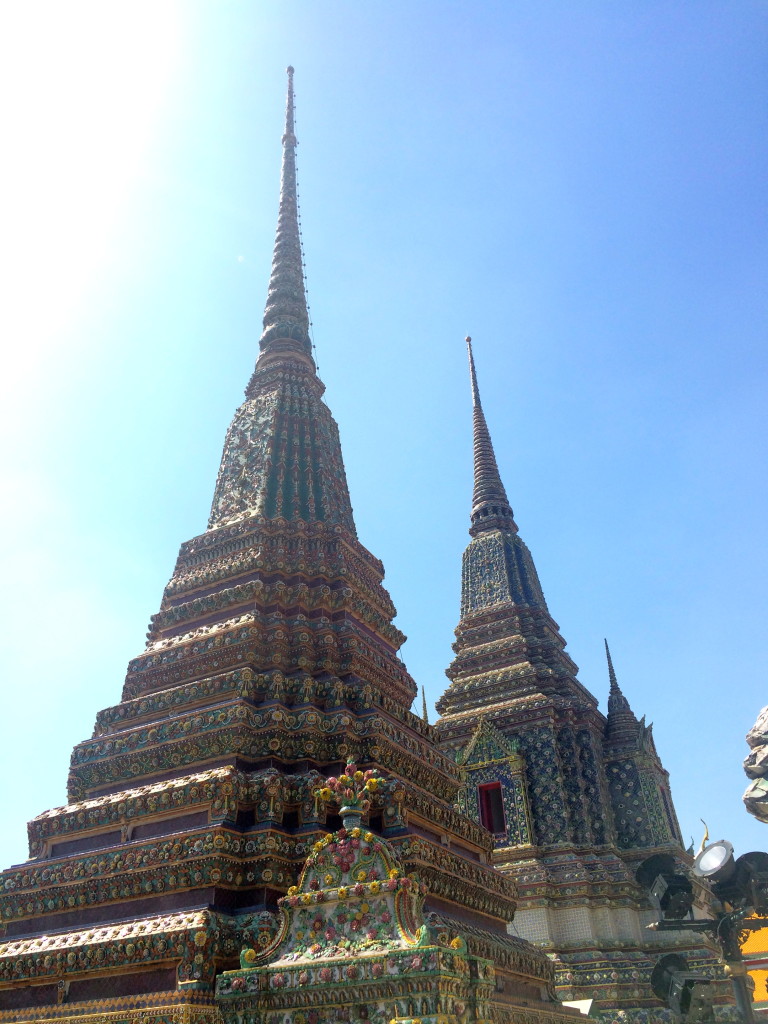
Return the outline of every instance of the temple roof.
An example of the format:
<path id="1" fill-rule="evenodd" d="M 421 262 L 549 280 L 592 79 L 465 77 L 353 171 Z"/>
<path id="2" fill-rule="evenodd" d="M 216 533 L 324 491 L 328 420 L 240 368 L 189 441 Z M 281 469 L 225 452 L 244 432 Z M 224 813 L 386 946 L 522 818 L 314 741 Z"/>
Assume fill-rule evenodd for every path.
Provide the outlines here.
<path id="1" fill-rule="evenodd" d="M 510 759 L 514 757 L 519 757 L 518 750 L 519 745 L 516 740 L 508 738 L 488 720 L 485 716 L 481 716 L 477 726 L 467 746 L 461 750 L 457 758 L 457 763 L 464 767 L 478 766 Z"/>

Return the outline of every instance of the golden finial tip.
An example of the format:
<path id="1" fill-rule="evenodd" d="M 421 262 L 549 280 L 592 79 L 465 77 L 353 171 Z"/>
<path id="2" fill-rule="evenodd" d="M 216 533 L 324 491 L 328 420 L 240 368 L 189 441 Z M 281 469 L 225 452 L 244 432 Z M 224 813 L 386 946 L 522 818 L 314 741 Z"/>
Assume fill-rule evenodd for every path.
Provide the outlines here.
<path id="1" fill-rule="evenodd" d="M 470 336 L 466 336 L 465 340 L 467 344 L 471 343 L 472 340 Z"/>

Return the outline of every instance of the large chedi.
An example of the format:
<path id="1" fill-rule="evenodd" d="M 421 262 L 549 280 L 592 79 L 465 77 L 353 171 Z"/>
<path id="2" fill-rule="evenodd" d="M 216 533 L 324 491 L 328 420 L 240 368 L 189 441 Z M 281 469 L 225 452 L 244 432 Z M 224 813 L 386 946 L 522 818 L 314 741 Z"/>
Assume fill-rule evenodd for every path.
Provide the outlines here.
<path id="1" fill-rule="evenodd" d="M 404 638 L 391 622 L 396 611 L 382 583 L 383 566 L 357 541 L 336 426 L 324 402 L 311 352 L 297 219 L 292 79 L 290 74 L 278 228 L 258 363 L 227 436 L 207 531 L 183 545 L 143 653 L 130 663 L 120 703 L 99 713 L 94 734 L 73 750 L 66 805 L 42 814 L 29 825 L 30 860 L 0 878 L 0 1021 L 67 1021 L 157 1024 L 211 1022 L 234 1020 L 299 1021 L 285 995 L 268 1006 L 249 996 L 251 980 L 269 974 L 237 974 L 241 950 L 271 951 L 279 902 L 296 885 L 307 907 L 326 896 L 351 940 L 358 937 L 350 912 L 392 953 L 377 961 L 400 978 L 389 997 L 373 960 L 339 978 L 344 946 L 327 982 L 318 975 L 312 1020 L 410 1019 L 433 1001 L 429 977 L 409 1003 L 411 979 L 399 973 L 444 964 L 439 1021 L 551 1021 L 568 1014 L 553 998 L 553 968 L 543 953 L 507 932 L 515 910 L 515 881 L 491 867 L 493 841 L 486 829 L 454 808 L 462 784 L 460 767 L 436 746 L 434 730 L 409 711 L 417 688 L 396 654 Z M 322 777 L 339 776 L 350 759 L 384 779 L 365 810 L 363 850 L 342 832 L 339 802 L 323 795 Z M 315 926 L 316 913 L 292 933 L 295 944 L 274 949 L 277 966 L 271 976 L 275 990 L 303 986 L 301 972 L 280 966 L 306 946 L 298 932 Z M 342 893 L 347 874 L 363 871 L 363 898 Z M 341 864 L 319 873 L 317 844 Z M 323 943 L 331 926 L 323 909 Z"/>
<path id="2" fill-rule="evenodd" d="M 519 893 L 514 932 L 547 950 L 557 966 L 558 992 L 563 999 L 595 998 L 594 1013 L 644 1022 L 662 1012 L 649 984 L 653 963 L 669 947 L 684 952 L 690 966 L 714 979 L 723 973 L 698 933 L 646 930 L 660 913 L 648 900 L 651 884 L 660 876 L 684 881 L 691 859 L 683 849 L 666 773 L 657 754 L 649 726 L 637 719 L 620 689 L 609 656 L 610 690 L 607 719 L 598 709 L 596 698 L 580 683 L 558 627 L 549 612 L 529 549 L 520 537 L 499 471 L 480 399 L 471 347 L 468 341 L 473 410 L 474 486 L 469 544 L 463 557 L 461 611 L 454 647 L 456 657 L 447 672 L 451 684 L 437 704 L 441 717 L 436 725 L 442 750 L 461 768 L 463 782 L 458 806 L 484 824 L 494 836 L 494 864 L 517 882 Z M 698 913 L 706 915 L 706 897 L 697 892 Z"/>

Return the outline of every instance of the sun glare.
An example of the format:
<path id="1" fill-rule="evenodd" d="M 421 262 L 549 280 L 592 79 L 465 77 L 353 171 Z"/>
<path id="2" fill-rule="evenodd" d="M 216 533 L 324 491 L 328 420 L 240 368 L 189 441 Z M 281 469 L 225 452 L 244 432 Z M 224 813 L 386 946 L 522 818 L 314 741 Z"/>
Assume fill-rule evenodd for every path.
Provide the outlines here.
<path id="1" fill-rule="evenodd" d="M 8 292 L 3 315 L 5 347 L 24 374 L 35 369 L 84 300 L 144 159 L 161 111 L 178 55 L 178 7 L 163 0 L 127 3 L 73 1 L 6 3 L 0 13 L 0 75 L 4 153 L 0 174 L 2 205 L 2 274 Z"/>

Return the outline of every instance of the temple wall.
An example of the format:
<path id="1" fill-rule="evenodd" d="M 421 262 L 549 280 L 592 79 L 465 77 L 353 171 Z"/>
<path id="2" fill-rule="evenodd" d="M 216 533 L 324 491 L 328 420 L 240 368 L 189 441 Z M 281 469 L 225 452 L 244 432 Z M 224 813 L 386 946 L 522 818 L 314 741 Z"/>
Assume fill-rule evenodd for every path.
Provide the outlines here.
<path id="1" fill-rule="evenodd" d="M 582 906 L 559 909 L 543 907 L 519 908 L 510 927 L 510 932 L 533 943 L 545 946 L 572 946 L 609 943 L 626 943 L 644 945 L 650 940 L 645 926 L 654 919 L 654 911 L 638 911 L 632 908 Z"/>

